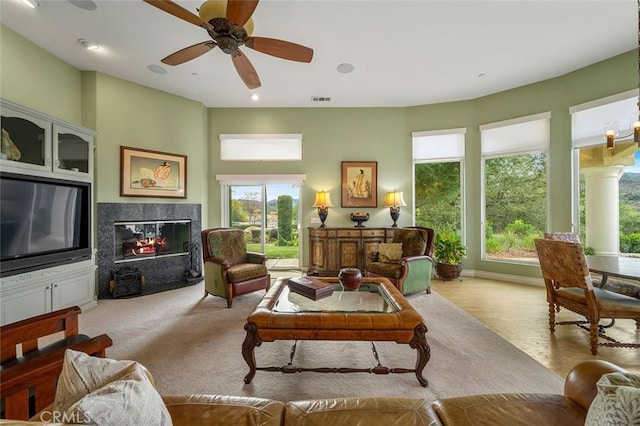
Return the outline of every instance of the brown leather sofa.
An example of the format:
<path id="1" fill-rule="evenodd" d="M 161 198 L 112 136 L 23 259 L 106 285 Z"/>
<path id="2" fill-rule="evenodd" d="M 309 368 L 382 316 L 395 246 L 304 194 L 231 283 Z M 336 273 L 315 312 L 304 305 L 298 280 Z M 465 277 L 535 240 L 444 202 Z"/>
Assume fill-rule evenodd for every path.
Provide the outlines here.
<path id="1" fill-rule="evenodd" d="M 324 399 L 284 402 L 263 398 L 211 395 L 167 396 L 163 399 L 172 419 L 173 425 L 256 425 L 269 426 L 292 425 L 320 426 L 331 425 L 466 425 L 470 426 L 505 425 L 584 425 L 587 412 L 597 392 L 596 383 L 603 374 L 626 371 L 606 361 L 592 360 L 577 364 L 566 377 L 563 395 L 549 394 L 521 394 L 513 393 L 478 395 L 443 399 L 430 403 L 422 399 L 396 398 L 346 398 Z M 39 424 L 9 421 L 5 424 Z M 7 422 L 0 419 L 0 424 Z"/>
<path id="2" fill-rule="evenodd" d="M 593 360 L 578 364 L 566 377 L 563 395 L 545 394 L 502 394 L 480 395 L 443 399 L 430 403 L 420 399 L 396 398 L 344 398 L 283 402 L 262 398 L 204 395 L 165 397 L 164 401 L 172 417 L 173 425 L 221 425 L 234 424 L 257 425 L 358 425 L 561 425 L 583 425 L 589 407 L 596 394 L 596 383 L 602 374 L 626 371 L 606 361 Z"/>

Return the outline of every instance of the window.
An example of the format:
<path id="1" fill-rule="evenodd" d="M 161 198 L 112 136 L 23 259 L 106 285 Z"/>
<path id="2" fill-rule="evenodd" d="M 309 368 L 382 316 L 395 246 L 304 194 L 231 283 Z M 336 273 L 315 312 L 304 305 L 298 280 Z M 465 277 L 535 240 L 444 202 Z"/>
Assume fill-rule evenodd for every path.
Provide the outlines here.
<path id="1" fill-rule="evenodd" d="M 244 230 L 248 251 L 265 253 L 270 261 L 268 265 L 272 268 L 280 268 L 279 264 L 299 267 L 300 251 L 300 217 L 299 208 L 300 190 L 305 175 L 217 175 L 216 179 L 222 184 L 222 225 Z"/>
<path id="2" fill-rule="evenodd" d="M 220 152 L 221 160 L 226 161 L 291 161 L 302 160 L 302 134 L 220 134 Z"/>
<path id="3" fill-rule="evenodd" d="M 534 239 L 541 237 L 547 228 L 547 167 L 549 140 L 549 112 L 527 117 L 488 124 L 480 126 L 481 139 L 483 187 L 482 191 L 483 203 L 483 259 L 506 261 L 537 261 L 534 243 Z"/>
<path id="4" fill-rule="evenodd" d="M 437 236 L 452 233 L 463 241 L 463 177 L 463 168 L 465 133 L 465 129 L 449 129 L 438 131 L 416 132 L 412 133 L 413 147 L 415 210 L 415 225 L 433 228 Z"/>
<path id="5" fill-rule="evenodd" d="M 640 192 L 637 188 L 640 181 L 640 169 L 639 152 L 633 140 L 632 124 L 636 118 L 638 91 L 635 89 L 625 92 L 571 107 L 570 111 L 572 120 L 572 144 L 574 149 L 573 202 L 573 220 L 574 226 L 587 250 L 602 255 L 614 255 L 640 252 Z M 618 128 L 618 139 L 613 150 L 606 149 L 606 142 L 603 135 L 606 128 Z"/>

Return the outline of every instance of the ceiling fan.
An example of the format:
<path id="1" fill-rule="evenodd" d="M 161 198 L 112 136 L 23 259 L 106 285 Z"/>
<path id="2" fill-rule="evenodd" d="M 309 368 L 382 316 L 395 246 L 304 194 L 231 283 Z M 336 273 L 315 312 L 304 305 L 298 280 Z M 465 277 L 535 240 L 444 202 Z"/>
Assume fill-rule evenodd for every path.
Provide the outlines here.
<path id="1" fill-rule="evenodd" d="M 249 89 L 254 89 L 262 85 L 255 69 L 245 54 L 240 49 L 241 45 L 278 58 L 308 63 L 312 60 L 313 50 L 305 46 L 278 39 L 252 36 L 253 22 L 251 17 L 260 0 L 209 0 L 204 2 L 198 10 L 199 16 L 170 0 L 142 0 L 147 3 L 183 20 L 205 29 L 212 39 L 179 50 L 160 60 L 165 64 L 175 66 L 196 58 L 219 46 L 224 53 L 231 55 L 232 61 L 240 77 Z"/>

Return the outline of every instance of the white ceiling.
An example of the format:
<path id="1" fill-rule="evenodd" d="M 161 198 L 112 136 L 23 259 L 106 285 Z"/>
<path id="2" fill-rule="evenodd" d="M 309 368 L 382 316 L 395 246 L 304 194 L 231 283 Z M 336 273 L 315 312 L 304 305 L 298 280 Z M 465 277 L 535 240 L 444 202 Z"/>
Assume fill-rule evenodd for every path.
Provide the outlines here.
<path id="1" fill-rule="evenodd" d="M 638 47 L 638 6 L 635 0 L 504 0 L 500 1 L 462 0 L 261 0 L 253 16 L 255 26 L 254 35 L 282 39 L 305 45 L 314 49 L 314 58 L 310 64 L 287 61 L 243 48 L 262 80 L 262 87 L 251 91 L 240 80 L 229 57 L 217 48 L 196 59 L 174 67 L 161 64 L 160 59 L 184 47 L 210 39 L 205 30 L 166 13 L 140 0 L 96 0 L 97 10 L 84 10 L 65 0 L 39 0 L 40 6 L 35 9 L 26 8 L 19 0 L 0 0 L 0 22 L 80 70 L 97 71 L 201 102 L 208 107 L 368 107 L 421 105 L 474 98 L 561 75 Z M 99 51 L 88 51 L 80 46 L 77 39 L 87 39 L 103 46 Z M 352 63 L 356 69 L 348 75 L 337 72 L 336 67 L 344 62 Z M 201 2 L 177 0 L 178 4 L 195 13 Z M 161 75 L 150 72 L 147 67 L 152 64 L 163 65 L 169 73 Z M 331 102 L 311 102 L 312 96 L 331 97 Z M 250 95 L 255 92 L 261 96 L 258 102 L 250 101 Z"/>

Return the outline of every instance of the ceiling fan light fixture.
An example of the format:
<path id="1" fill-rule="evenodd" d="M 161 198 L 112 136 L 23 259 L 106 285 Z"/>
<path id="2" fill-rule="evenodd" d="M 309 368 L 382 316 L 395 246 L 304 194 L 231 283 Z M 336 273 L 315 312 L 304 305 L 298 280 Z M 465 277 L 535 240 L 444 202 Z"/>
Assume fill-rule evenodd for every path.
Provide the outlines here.
<path id="1" fill-rule="evenodd" d="M 208 22 L 212 19 L 217 18 L 222 18 L 226 17 L 227 1 L 225 0 L 208 0 L 201 4 L 201 5 L 198 9 L 198 13 L 201 19 Z"/>
<path id="2" fill-rule="evenodd" d="M 39 3 L 35 0 L 21 0 L 22 3 L 29 7 L 34 9 L 38 7 L 39 7 Z"/>

